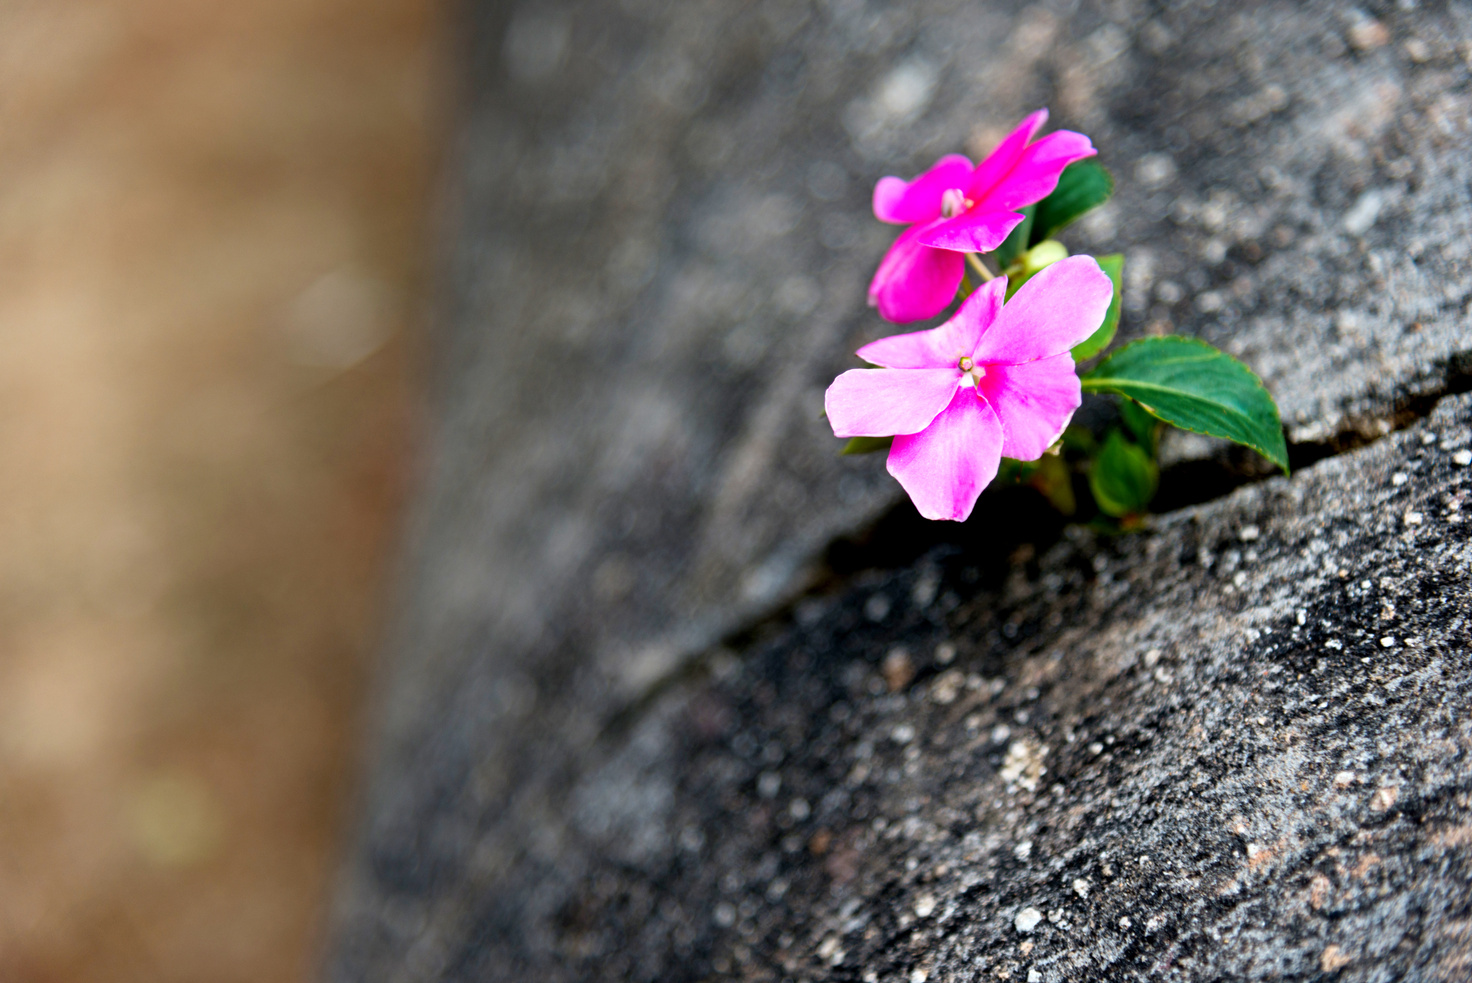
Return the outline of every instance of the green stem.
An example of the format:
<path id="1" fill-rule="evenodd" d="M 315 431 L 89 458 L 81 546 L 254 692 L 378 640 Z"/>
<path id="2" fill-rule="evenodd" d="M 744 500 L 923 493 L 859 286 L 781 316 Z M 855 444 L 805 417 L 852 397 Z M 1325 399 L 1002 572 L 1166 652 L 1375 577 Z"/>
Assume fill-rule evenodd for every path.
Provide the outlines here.
<path id="1" fill-rule="evenodd" d="M 984 264 L 979 255 L 974 253 L 966 252 L 965 256 L 968 263 L 977 274 L 981 278 L 982 282 L 988 282 L 996 277 Z"/>

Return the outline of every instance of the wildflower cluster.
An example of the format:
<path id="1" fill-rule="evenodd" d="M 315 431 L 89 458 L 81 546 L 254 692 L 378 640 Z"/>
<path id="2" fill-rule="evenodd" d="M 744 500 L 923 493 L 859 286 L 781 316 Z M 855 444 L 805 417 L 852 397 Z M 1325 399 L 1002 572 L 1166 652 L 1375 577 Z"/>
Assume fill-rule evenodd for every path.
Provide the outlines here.
<path id="1" fill-rule="evenodd" d="M 1074 512 L 1073 474 L 1081 473 L 1100 513 L 1129 522 L 1145 510 L 1156 489 L 1156 433 L 1160 422 L 1249 445 L 1286 470 L 1286 449 L 1277 407 L 1247 366 L 1201 341 L 1177 336 L 1134 341 L 1081 374 L 1079 366 L 1101 354 L 1112 341 L 1119 322 L 1123 256 L 1071 256 L 1053 235 L 1112 195 L 1113 183 L 1087 136 L 1064 130 L 1034 139 L 1047 120 L 1046 109 L 1031 114 L 980 163 L 949 154 L 911 182 L 885 176 L 874 189 L 874 213 L 880 220 L 908 226 L 888 249 L 869 287 L 869 301 L 891 322 L 916 321 L 943 313 L 959 295 L 960 307 L 939 327 L 878 339 L 856 353 L 875 368 L 848 370 L 826 392 L 825 409 L 835 435 L 849 439 L 846 454 L 888 448 L 888 468 L 925 518 L 966 520 L 981 491 L 1000 474 L 1035 485 L 1064 512 Z M 1085 390 L 1119 397 L 1119 422 L 1102 439 L 1070 423 Z"/>

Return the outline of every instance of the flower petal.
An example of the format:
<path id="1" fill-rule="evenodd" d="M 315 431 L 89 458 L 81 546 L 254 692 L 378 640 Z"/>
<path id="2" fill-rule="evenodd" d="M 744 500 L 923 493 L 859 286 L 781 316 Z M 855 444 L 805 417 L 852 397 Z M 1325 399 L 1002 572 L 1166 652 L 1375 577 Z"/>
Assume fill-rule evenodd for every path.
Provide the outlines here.
<path id="1" fill-rule="evenodd" d="M 967 197 L 979 202 L 1013 169 L 1033 136 L 1048 120 L 1048 111 L 1044 108 L 1030 114 L 975 168 L 966 187 Z"/>
<path id="2" fill-rule="evenodd" d="M 957 390 L 950 403 L 925 430 L 911 436 L 896 436 L 888 458 L 887 470 L 900 482 L 921 514 L 928 519 L 963 520 L 968 517 L 980 493 L 995 476 L 999 467 L 1003 438 L 1001 425 L 991 406 L 970 387 Z"/>
<path id="3" fill-rule="evenodd" d="M 876 185 L 873 197 L 873 212 L 880 221 L 909 224 L 932 221 L 941 215 L 941 202 L 944 192 L 953 188 L 961 189 L 966 187 L 972 172 L 972 162 L 964 156 L 952 154 L 944 156 L 931 168 L 909 182 L 896 177 L 884 177 Z"/>
<path id="4" fill-rule="evenodd" d="M 869 287 L 869 297 L 884 318 L 893 322 L 903 322 L 924 319 L 940 313 L 952 300 L 964 274 L 964 259 L 959 253 L 930 248 L 920 243 L 918 238 L 929 226 L 917 224 L 899 235 L 881 262 Z"/>
<path id="5" fill-rule="evenodd" d="M 1017 365 L 992 364 L 986 367 L 986 374 L 978 384 L 978 389 L 996 412 L 1003 430 L 1002 456 L 1029 462 L 1038 459 L 1058 439 L 1081 403 L 1081 385 L 1072 355 L 1065 353 Z"/>
<path id="6" fill-rule="evenodd" d="M 997 211 L 1021 208 L 1042 200 L 1056 188 L 1063 169 L 1069 164 L 1097 154 L 1088 137 L 1076 132 L 1063 130 L 1052 133 L 1027 147 L 1023 152 L 1012 169 L 987 192 L 973 199 L 978 210 Z"/>
<path id="7" fill-rule="evenodd" d="M 973 352 L 979 339 L 1001 311 L 1006 287 L 1006 279 L 998 276 L 972 293 L 962 304 L 954 316 L 936 328 L 896 335 L 877 340 L 858 350 L 857 355 L 872 364 L 898 369 L 913 369 L 946 367 L 957 368 L 960 358 Z"/>
<path id="8" fill-rule="evenodd" d="M 962 377 L 958 369 L 855 369 L 844 372 L 831 384 L 825 395 L 825 409 L 835 435 L 841 437 L 913 434 L 925 429 L 948 404 Z"/>
<path id="9" fill-rule="evenodd" d="M 1018 212 L 975 207 L 951 218 L 931 225 L 919 238 L 925 245 L 943 249 L 976 252 L 989 252 L 999 247 L 1014 227 L 1023 221 L 1024 216 Z"/>
<path id="10" fill-rule="evenodd" d="M 1079 255 L 1064 259 L 1049 266 L 1024 283 L 982 336 L 973 356 L 978 363 L 1021 363 L 1064 353 L 1094 332 L 1102 322 L 1112 298 L 1112 282 L 1091 256 Z"/>

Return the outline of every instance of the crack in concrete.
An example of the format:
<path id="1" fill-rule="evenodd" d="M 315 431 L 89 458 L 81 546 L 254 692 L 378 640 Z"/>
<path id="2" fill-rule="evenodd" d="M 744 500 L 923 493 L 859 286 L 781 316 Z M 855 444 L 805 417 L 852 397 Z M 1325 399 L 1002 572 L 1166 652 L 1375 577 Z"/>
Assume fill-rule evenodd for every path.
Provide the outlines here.
<path id="1" fill-rule="evenodd" d="M 717 641 L 680 657 L 675 668 L 652 682 L 604 723 L 598 743 L 610 743 L 627 734 L 664 695 L 681 685 L 710 678 L 722 657 L 749 649 L 759 639 L 780 632 L 794 621 L 798 607 L 805 599 L 839 593 L 863 572 L 893 570 L 908 566 L 926 556 L 964 550 L 976 559 L 984 580 L 1002 581 L 1018 547 L 1029 543 L 1040 553 L 1055 542 L 1073 521 L 1057 512 L 1030 489 L 1015 486 L 989 489 L 978 504 L 977 513 L 1007 514 L 1011 519 L 1002 535 L 989 528 L 983 537 L 980 524 L 931 522 L 919 516 L 907 500 L 901 500 L 865 527 L 830 541 L 811 577 L 767 611 L 724 633 Z M 1289 461 L 1294 474 L 1327 459 L 1361 449 L 1428 417 L 1443 399 L 1472 391 L 1472 349 L 1444 359 L 1432 376 L 1443 380 L 1437 388 L 1396 398 L 1385 415 L 1372 419 L 1346 418 L 1344 427 L 1326 440 L 1288 443 Z M 1183 461 L 1162 469 L 1153 516 L 1222 499 L 1238 489 L 1281 473 L 1253 451 L 1235 445 L 1210 458 Z"/>

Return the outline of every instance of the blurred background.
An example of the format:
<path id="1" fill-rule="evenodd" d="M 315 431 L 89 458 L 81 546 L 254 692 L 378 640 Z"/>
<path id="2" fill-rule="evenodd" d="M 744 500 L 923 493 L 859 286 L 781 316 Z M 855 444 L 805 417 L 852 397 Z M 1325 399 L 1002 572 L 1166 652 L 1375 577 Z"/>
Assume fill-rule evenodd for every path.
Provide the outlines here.
<path id="1" fill-rule="evenodd" d="M 445 97 L 439 16 L 433 0 L 5 0 L 0 5 L 0 981 L 304 980 L 316 974 L 325 901 L 355 789 L 362 703 L 412 456 L 416 335 L 421 326 L 431 198 Z"/>

